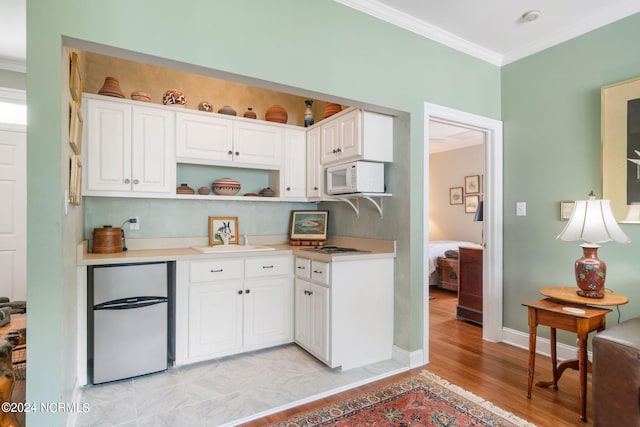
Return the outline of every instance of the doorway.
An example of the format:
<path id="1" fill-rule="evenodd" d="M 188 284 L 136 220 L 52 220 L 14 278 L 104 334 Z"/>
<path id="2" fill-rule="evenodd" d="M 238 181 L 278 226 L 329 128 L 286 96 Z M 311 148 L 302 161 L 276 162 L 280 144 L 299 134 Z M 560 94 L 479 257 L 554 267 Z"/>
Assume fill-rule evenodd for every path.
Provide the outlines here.
<path id="1" fill-rule="evenodd" d="M 484 133 L 485 174 L 484 189 L 484 240 L 485 244 L 483 262 L 483 340 L 498 342 L 502 341 L 502 187 L 503 172 L 502 167 L 503 149 L 502 122 L 497 120 L 425 102 L 424 124 L 425 122 L 424 137 L 425 145 L 424 149 L 423 204 L 423 265 L 425 269 L 429 262 L 428 254 L 429 234 L 429 145 L 430 123 L 434 121 L 476 130 Z M 423 364 L 429 363 L 429 307 L 428 300 L 429 278 L 427 270 L 423 277 L 423 347 Z"/>

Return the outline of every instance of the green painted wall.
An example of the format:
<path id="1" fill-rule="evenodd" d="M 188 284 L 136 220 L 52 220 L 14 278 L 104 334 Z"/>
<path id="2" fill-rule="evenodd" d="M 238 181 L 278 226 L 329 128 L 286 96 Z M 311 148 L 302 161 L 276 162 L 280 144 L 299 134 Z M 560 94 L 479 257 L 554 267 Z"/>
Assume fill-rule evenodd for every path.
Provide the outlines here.
<path id="1" fill-rule="evenodd" d="M 494 118 L 500 118 L 500 72 L 498 68 L 328 0 L 297 0 L 216 2 L 195 0 L 180 4 L 167 0 L 114 1 L 98 6 L 93 2 L 27 0 L 29 124 L 28 135 L 29 229 L 28 233 L 29 367 L 26 399 L 31 402 L 69 401 L 75 383 L 76 285 L 73 251 L 75 243 L 83 238 L 82 208 L 74 208 L 65 216 L 63 201 L 69 151 L 65 142 L 66 100 L 64 91 L 66 59 L 63 55 L 63 39 L 78 48 L 85 41 L 153 56 L 196 66 L 201 70 L 211 69 L 288 86 L 294 91 L 321 93 L 350 105 L 375 105 L 402 112 L 396 121 L 397 162 L 392 169 L 392 178 L 398 194 L 378 228 L 359 226 L 365 236 L 398 239 L 396 311 L 400 311 L 396 326 L 396 344 L 411 351 L 421 347 L 422 282 L 423 128 L 423 102 L 430 102 Z M 62 425 L 67 414 L 28 414 L 29 426 Z"/>
<path id="2" fill-rule="evenodd" d="M 522 331 L 527 331 L 526 309 L 519 304 L 541 297 L 537 289 L 547 286 L 574 286 L 573 261 L 581 256 L 580 242 L 565 242 L 554 239 L 567 223 L 559 220 L 559 201 L 585 199 L 592 188 L 601 198 L 600 90 L 602 86 L 640 76 L 640 56 L 637 52 L 637 42 L 640 37 L 640 13 L 628 18 L 502 68 L 502 104 L 504 133 L 504 326 Z M 630 297 L 630 304 L 621 307 L 621 320 L 640 315 L 640 287 L 638 283 L 638 255 L 640 247 L 640 226 L 622 224 L 622 229 L 633 239 L 631 244 L 606 243 L 598 254 L 608 263 L 607 288 Z M 515 217 L 515 201 L 527 201 L 527 217 Z M 617 322 L 618 312 L 609 315 L 609 325 Z M 575 337 L 565 336 L 564 341 L 573 345 Z"/>

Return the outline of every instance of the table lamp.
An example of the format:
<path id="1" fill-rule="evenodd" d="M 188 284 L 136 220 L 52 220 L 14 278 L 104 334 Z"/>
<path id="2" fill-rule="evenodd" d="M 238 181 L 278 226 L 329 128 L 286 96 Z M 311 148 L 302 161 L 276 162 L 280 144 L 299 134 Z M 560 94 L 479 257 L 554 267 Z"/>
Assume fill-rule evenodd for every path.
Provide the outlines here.
<path id="1" fill-rule="evenodd" d="M 575 202 L 574 209 L 568 223 L 557 238 L 566 241 L 575 241 L 582 240 L 583 257 L 575 261 L 575 275 L 578 288 L 577 294 L 584 297 L 593 298 L 603 298 L 606 272 L 606 263 L 597 257 L 597 250 L 600 246 L 599 243 L 614 241 L 621 243 L 629 243 L 630 239 L 623 232 L 616 221 L 611 209 L 610 200 L 596 200 L 592 190 L 589 196 L 589 200 L 579 200 Z"/>

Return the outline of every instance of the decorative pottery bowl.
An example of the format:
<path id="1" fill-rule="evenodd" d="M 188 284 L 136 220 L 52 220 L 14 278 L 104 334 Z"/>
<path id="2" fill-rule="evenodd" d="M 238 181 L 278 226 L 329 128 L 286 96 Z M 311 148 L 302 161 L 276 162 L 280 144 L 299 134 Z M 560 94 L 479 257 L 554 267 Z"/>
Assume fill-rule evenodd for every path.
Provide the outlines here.
<path id="1" fill-rule="evenodd" d="M 327 118 L 343 110 L 340 104 L 333 103 L 329 102 L 327 102 L 323 118 Z"/>
<path id="2" fill-rule="evenodd" d="M 271 189 L 268 187 L 261 190 L 260 189 L 259 196 L 266 197 L 273 197 L 275 196 L 275 192 Z"/>
<path id="3" fill-rule="evenodd" d="M 266 110 L 265 115 L 265 120 L 268 121 L 286 124 L 288 119 L 288 115 L 285 109 L 278 105 L 273 105 Z"/>
<path id="4" fill-rule="evenodd" d="M 171 90 L 166 91 L 163 97 L 163 104 L 165 105 L 184 106 L 186 103 L 186 98 L 180 90 L 173 89 L 169 89 Z"/>
<path id="5" fill-rule="evenodd" d="M 178 188 L 177 186 L 176 193 L 179 194 L 195 194 L 195 191 L 190 187 L 186 184 L 181 184 Z"/>
<path id="6" fill-rule="evenodd" d="M 256 113 L 254 112 L 252 107 L 248 107 L 247 111 L 243 114 L 243 117 L 252 119 L 256 119 L 257 117 Z"/>
<path id="7" fill-rule="evenodd" d="M 204 186 L 198 189 L 198 194 L 203 195 L 209 195 L 210 193 L 210 189 L 208 187 Z"/>
<path id="8" fill-rule="evenodd" d="M 223 178 L 217 180 L 212 183 L 212 188 L 215 194 L 220 195 L 232 196 L 236 194 L 240 191 L 241 187 L 240 183 L 230 178 Z"/>
<path id="9" fill-rule="evenodd" d="M 225 105 L 219 109 L 218 112 L 219 114 L 223 114 L 228 115 L 235 116 L 238 114 L 237 113 L 232 107 L 228 105 Z"/>
<path id="10" fill-rule="evenodd" d="M 145 102 L 149 102 L 152 100 L 151 99 L 150 95 L 145 92 L 141 91 L 135 91 L 130 94 L 132 100 L 135 100 Z"/>
<path id="11" fill-rule="evenodd" d="M 198 108 L 200 111 L 211 112 L 213 111 L 213 107 L 212 106 L 209 102 L 204 101 L 199 103 Z"/>

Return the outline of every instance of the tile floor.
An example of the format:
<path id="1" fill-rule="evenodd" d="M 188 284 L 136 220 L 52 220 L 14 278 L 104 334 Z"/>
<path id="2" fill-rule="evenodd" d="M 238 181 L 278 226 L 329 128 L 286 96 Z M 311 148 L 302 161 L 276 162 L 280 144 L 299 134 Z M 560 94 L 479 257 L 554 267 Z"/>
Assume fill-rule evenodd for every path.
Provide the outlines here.
<path id="1" fill-rule="evenodd" d="M 399 372 L 405 369 L 400 363 L 390 360 L 342 372 L 338 369 L 330 369 L 300 348 L 292 344 L 172 369 L 166 372 L 95 386 L 83 387 L 81 401 L 90 403 L 90 410 L 86 413 L 79 413 L 76 422 L 76 426 L 158 427 L 163 426 L 230 426 L 246 421 L 263 412 L 355 383 Z"/>

